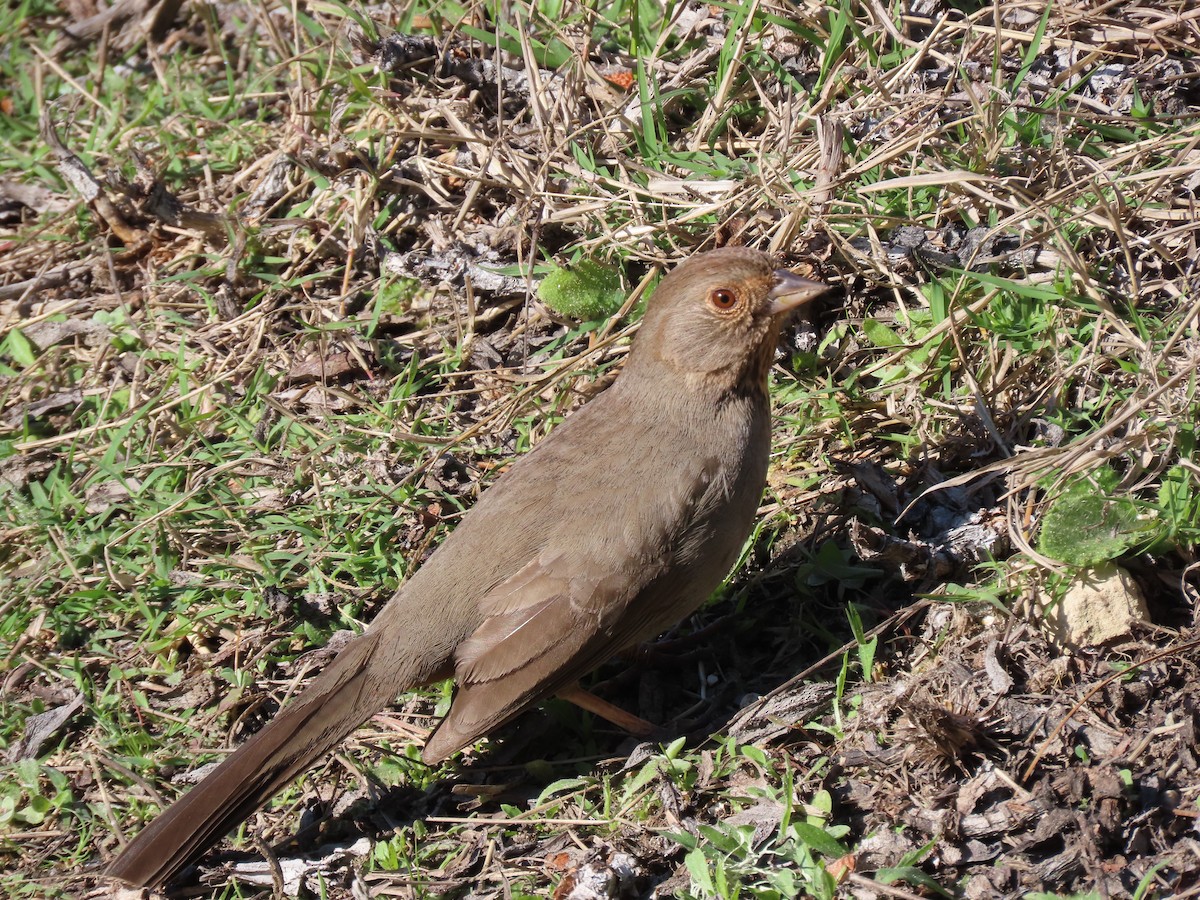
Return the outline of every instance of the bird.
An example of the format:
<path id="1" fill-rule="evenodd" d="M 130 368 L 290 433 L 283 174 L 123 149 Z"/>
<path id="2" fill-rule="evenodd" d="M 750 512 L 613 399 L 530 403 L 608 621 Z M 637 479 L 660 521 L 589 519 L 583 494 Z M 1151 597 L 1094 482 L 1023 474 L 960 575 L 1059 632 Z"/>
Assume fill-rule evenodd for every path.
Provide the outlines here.
<path id="1" fill-rule="evenodd" d="M 695 254 L 666 274 L 651 297 L 623 367 L 611 386 L 569 416 L 490 485 L 427 561 L 400 586 L 365 631 L 351 640 L 304 690 L 261 729 L 140 832 L 107 867 L 105 875 L 134 886 L 156 888 L 169 882 L 400 693 L 451 677 L 456 681 L 450 709 L 423 746 L 422 759 L 431 764 L 445 759 L 555 694 L 636 729 L 642 721 L 594 697 L 576 684 L 591 669 L 672 627 L 699 607 L 727 576 L 752 528 L 765 486 L 771 438 L 768 378 L 782 326 L 789 314 L 828 289 L 779 266 L 771 255 L 745 247 L 728 247 Z"/>

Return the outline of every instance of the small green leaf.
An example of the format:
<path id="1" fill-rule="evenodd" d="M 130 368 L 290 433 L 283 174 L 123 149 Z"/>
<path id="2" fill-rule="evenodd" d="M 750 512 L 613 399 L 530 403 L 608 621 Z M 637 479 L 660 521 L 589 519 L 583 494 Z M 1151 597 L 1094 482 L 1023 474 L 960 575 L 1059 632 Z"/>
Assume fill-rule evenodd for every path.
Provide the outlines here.
<path id="1" fill-rule="evenodd" d="M 536 803 L 540 805 L 556 794 L 580 790 L 588 785 L 588 780 L 581 778 L 565 778 L 553 782 L 545 787 L 538 796 Z"/>
<path id="2" fill-rule="evenodd" d="M 26 824 L 35 826 L 43 823 L 46 819 L 48 813 L 51 809 L 50 801 L 40 796 L 32 796 L 25 808 L 18 813 L 18 818 Z"/>
<path id="3" fill-rule="evenodd" d="M 740 748 L 741 754 L 763 768 L 768 768 L 768 761 L 765 752 L 759 748 L 752 745 L 745 745 Z"/>
<path id="4" fill-rule="evenodd" d="M 1139 508 L 1129 497 L 1114 497 L 1108 493 L 1116 486 L 1117 474 L 1110 469 L 1102 469 L 1090 477 L 1076 480 L 1053 502 L 1043 518 L 1038 543 L 1039 552 L 1070 565 L 1091 566 L 1115 559 L 1137 544 L 1147 541 L 1156 524 L 1139 516 Z"/>
<path id="5" fill-rule="evenodd" d="M 891 867 L 878 870 L 875 876 L 876 880 L 882 884 L 889 885 L 899 881 L 915 886 L 924 887 L 926 890 L 945 897 L 950 897 L 954 895 L 948 891 L 931 876 L 916 867 Z"/>
<path id="6" fill-rule="evenodd" d="M 730 834 L 712 826 L 700 825 L 698 829 L 701 835 L 713 846 L 725 853 L 735 853 L 739 846 L 736 834 Z"/>
<path id="7" fill-rule="evenodd" d="M 561 315 L 583 321 L 596 321 L 613 315 L 620 309 L 625 297 L 618 271 L 588 259 L 583 259 L 569 267 L 557 268 L 550 272 L 538 285 L 538 296 L 553 310 Z"/>
<path id="8" fill-rule="evenodd" d="M 700 849 L 694 849 L 685 856 L 685 864 L 694 885 L 700 889 L 709 893 L 714 893 L 714 887 L 707 860 L 703 853 Z"/>
<path id="9" fill-rule="evenodd" d="M 797 822 L 792 825 L 793 832 L 798 840 L 806 846 L 816 851 L 826 857 L 836 859 L 846 855 L 848 851 L 835 839 L 823 829 L 811 824 L 802 822 Z"/>
<path id="10" fill-rule="evenodd" d="M 639 791 L 655 777 L 659 771 L 659 760 L 656 758 L 651 758 L 641 769 L 626 785 L 624 790 L 627 795 L 631 795 Z"/>
<path id="11" fill-rule="evenodd" d="M 887 349 L 901 346 L 905 343 L 897 333 L 877 319 L 869 318 L 862 322 L 862 332 L 868 340 L 877 347 Z"/>
<path id="12" fill-rule="evenodd" d="M 878 637 L 868 639 L 858 611 L 855 607 L 851 606 L 847 610 L 847 615 L 856 643 L 860 667 L 864 680 L 869 682 L 873 680 L 874 660 L 878 644 Z"/>
<path id="13" fill-rule="evenodd" d="M 668 760 L 673 761 L 677 758 L 684 748 L 686 743 L 686 737 L 681 737 L 676 739 L 664 748 L 663 754 Z"/>
<path id="14" fill-rule="evenodd" d="M 693 850 L 697 848 L 698 844 L 698 838 L 688 832 L 665 832 L 664 836 L 676 842 L 686 849 Z"/>
<path id="15" fill-rule="evenodd" d="M 8 334 L 2 346 L 3 353 L 8 356 L 22 368 L 29 368 L 36 362 L 37 354 L 36 348 L 19 329 L 14 328 Z"/>

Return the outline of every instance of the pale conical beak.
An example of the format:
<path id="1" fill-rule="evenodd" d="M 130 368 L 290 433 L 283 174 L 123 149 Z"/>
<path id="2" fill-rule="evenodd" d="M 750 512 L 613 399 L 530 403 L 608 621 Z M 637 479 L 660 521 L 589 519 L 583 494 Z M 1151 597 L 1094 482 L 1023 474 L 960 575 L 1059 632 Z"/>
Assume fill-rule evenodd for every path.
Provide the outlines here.
<path id="1" fill-rule="evenodd" d="M 786 269 L 779 269 L 775 271 L 776 284 L 767 297 L 772 301 L 769 310 L 772 316 L 789 312 L 807 303 L 831 289 L 827 285 L 803 278 Z"/>

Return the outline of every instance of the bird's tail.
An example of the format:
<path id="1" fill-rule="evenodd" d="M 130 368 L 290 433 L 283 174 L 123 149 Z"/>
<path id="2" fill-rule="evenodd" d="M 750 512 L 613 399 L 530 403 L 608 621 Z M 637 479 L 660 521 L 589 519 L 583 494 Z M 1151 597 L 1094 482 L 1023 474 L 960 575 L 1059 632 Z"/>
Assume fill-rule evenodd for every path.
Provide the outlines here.
<path id="1" fill-rule="evenodd" d="M 391 702 L 397 694 L 423 679 L 405 678 L 402 672 L 379 672 L 379 661 L 370 666 L 380 640 L 371 629 L 354 639 L 293 703 L 144 829 L 108 867 L 105 874 L 137 886 L 158 888 L 184 869 L 303 771 L 341 742 L 357 726 Z"/>

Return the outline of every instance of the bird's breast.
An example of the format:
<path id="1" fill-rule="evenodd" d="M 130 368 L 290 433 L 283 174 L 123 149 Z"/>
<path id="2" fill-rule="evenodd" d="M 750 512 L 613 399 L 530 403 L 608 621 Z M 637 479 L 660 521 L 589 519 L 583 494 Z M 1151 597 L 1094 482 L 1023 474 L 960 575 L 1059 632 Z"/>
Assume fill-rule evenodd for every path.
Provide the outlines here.
<path id="1" fill-rule="evenodd" d="M 736 561 L 751 530 L 765 484 L 769 453 L 770 430 L 769 413 L 764 405 L 751 404 L 711 418 L 708 429 L 688 437 L 698 452 L 692 464 L 696 466 L 695 491 L 683 522 L 679 522 L 669 543 L 667 572 L 648 586 L 637 600 L 638 614 L 646 618 L 640 637 L 647 638 L 658 634 L 698 608 L 722 582 Z"/>

